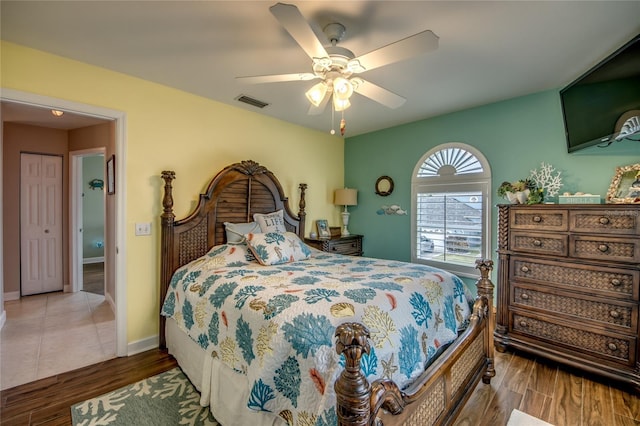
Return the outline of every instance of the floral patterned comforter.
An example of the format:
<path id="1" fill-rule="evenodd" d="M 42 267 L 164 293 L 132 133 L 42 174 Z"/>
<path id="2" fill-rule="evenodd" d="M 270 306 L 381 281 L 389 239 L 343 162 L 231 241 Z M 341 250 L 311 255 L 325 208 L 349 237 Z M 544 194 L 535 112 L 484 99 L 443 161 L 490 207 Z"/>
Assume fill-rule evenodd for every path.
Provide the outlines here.
<path id="1" fill-rule="evenodd" d="M 453 341 L 470 317 L 472 299 L 461 279 L 444 271 L 421 265 L 378 259 L 337 255 L 313 250 L 309 260 L 265 267 L 255 261 L 245 245 L 221 245 L 213 248 L 207 255 L 180 268 L 173 276 L 161 313 L 175 320 L 181 329 L 203 348 L 230 368 L 246 376 L 251 386 L 250 398 L 246 401 L 248 409 L 271 412 L 296 425 L 336 425 L 334 383 L 344 364 L 343 358 L 335 353 L 333 336 L 336 326 L 348 321 L 365 323 L 371 334 L 371 353 L 363 357 L 363 370 L 370 381 L 384 377 L 394 380 L 403 389 L 424 371 L 425 365 L 441 346 Z"/>

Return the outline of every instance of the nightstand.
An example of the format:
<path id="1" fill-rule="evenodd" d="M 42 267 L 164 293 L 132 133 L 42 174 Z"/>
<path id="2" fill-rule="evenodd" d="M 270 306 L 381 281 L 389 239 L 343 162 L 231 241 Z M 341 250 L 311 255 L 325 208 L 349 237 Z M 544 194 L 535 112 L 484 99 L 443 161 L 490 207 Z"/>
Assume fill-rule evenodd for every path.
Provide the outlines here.
<path id="1" fill-rule="evenodd" d="M 326 252 L 357 256 L 362 256 L 363 252 L 362 247 L 362 243 L 363 235 L 350 235 L 345 237 L 339 236 L 335 236 L 329 239 L 313 239 L 305 238 L 305 243 L 312 247 Z"/>

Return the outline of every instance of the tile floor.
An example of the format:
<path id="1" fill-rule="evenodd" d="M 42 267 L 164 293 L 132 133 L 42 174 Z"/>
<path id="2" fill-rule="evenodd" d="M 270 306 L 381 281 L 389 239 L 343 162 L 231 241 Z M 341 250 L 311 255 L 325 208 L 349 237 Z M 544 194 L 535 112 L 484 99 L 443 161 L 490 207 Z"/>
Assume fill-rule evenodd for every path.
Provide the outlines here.
<path id="1" fill-rule="evenodd" d="M 0 389 L 6 389 L 25 383 L 82 367 L 115 357 L 116 339 L 114 314 L 104 296 L 81 291 L 76 293 L 52 293 L 25 297 L 14 301 L 5 301 L 6 321 L 0 333 Z"/>

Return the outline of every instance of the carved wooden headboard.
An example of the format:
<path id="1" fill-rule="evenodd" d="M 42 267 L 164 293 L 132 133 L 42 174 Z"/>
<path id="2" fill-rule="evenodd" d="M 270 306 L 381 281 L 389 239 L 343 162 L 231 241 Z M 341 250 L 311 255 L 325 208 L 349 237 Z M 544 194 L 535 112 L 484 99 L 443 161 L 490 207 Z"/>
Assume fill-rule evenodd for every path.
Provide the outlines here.
<path id="1" fill-rule="evenodd" d="M 160 302 L 162 306 L 172 276 L 176 269 L 207 253 L 211 247 L 226 242 L 224 222 L 241 223 L 252 222 L 254 213 L 268 213 L 282 209 L 286 228 L 303 238 L 305 227 L 305 196 L 306 184 L 298 185 L 301 191 L 298 216 L 291 212 L 288 201 L 278 180 L 268 169 L 253 161 L 247 160 L 227 166 L 212 179 L 204 193 L 200 194 L 199 202 L 193 212 L 184 219 L 176 220 L 173 211 L 172 182 L 175 177 L 174 171 L 162 171 L 164 183 L 163 212 L 161 216 L 161 281 Z M 165 347 L 164 330 L 164 317 L 160 315 L 160 347 Z"/>

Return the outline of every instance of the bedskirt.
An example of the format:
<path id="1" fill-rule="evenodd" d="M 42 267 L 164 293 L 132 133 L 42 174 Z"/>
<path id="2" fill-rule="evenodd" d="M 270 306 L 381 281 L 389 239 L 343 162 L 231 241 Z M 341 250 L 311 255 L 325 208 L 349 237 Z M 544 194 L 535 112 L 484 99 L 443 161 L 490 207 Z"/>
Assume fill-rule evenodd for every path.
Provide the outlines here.
<path id="1" fill-rule="evenodd" d="M 224 426 L 287 426 L 286 421 L 274 413 L 254 411 L 247 409 L 246 402 L 251 390 L 251 386 L 246 375 L 240 374 L 227 367 L 218 359 L 212 357 L 178 327 L 173 319 L 167 318 L 165 330 L 168 350 L 171 355 L 175 357 L 180 367 L 201 395 L 200 404 L 204 406 L 209 406 L 214 417 Z"/>

